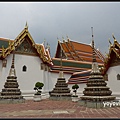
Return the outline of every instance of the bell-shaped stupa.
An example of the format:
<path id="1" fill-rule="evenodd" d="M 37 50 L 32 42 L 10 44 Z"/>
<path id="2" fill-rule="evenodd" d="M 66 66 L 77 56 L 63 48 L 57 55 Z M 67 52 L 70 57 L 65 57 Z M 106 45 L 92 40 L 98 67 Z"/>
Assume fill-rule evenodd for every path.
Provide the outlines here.
<path id="1" fill-rule="evenodd" d="M 24 100 L 25 100 L 21 94 L 21 92 L 19 88 L 18 89 L 19 86 L 17 80 L 17 78 L 16 73 L 14 65 L 14 61 L 15 55 L 13 50 L 13 55 L 11 68 L 10 69 L 9 74 L 6 81 L 3 89 L 2 90 L 0 98 L 0 103 L 15 103 L 24 102 Z"/>
<path id="2" fill-rule="evenodd" d="M 106 83 L 102 74 L 99 69 L 98 64 L 96 60 L 94 48 L 94 41 L 92 38 L 93 57 L 92 68 L 89 79 L 86 85 L 88 86 L 86 88 L 85 86 L 83 93 L 84 95 L 79 98 L 81 99 L 79 103 L 83 103 L 82 104 L 87 106 L 90 107 L 103 107 L 103 102 L 104 102 L 115 100 L 116 97 L 111 95 L 112 93 L 112 92 L 108 86 L 107 88 L 107 83 Z M 92 37 L 93 39 L 93 35 L 92 33 Z"/>
<path id="3" fill-rule="evenodd" d="M 68 83 L 67 85 L 66 81 L 64 77 L 64 74 L 62 70 L 62 49 L 61 51 L 61 59 L 60 63 L 61 65 L 61 69 L 59 73 L 59 78 L 57 79 L 57 83 L 55 84 L 55 88 L 53 88 L 53 90 L 49 92 L 50 96 L 49 98 L 55 100 L 53 99 L 58 100 L 71 100 L 72 93 L 71 95 L 70 90 L 68 87 Z"/>

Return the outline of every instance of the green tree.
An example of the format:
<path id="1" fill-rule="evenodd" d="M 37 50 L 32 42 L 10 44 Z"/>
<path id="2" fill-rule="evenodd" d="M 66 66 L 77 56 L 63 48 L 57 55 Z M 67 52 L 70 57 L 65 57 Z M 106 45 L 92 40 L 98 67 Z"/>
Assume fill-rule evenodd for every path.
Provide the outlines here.
<path id="1" fill-rule="evenodd" d="M 72 86 L 73 91 L 75 94 L 76 97 L 77 89 L 79 88 L 78 84 L 76 84 Z"/>
<path id="2" fill-rule="evenodd" d="M 36 82 L 35 85 L 34 90 L 38 91 L 34 94 L 37 95 L 41 95 L 41 90 L 44 85 L 42 82 Z"/>

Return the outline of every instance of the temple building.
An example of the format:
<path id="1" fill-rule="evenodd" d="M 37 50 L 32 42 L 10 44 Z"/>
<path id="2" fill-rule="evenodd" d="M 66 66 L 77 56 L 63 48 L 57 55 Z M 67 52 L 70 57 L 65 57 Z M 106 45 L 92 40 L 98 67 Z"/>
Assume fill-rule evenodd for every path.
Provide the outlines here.
<path id="1" fill-rule="evenodd" d="M 4 38 L 0 38 L 0 78 L 0 88 L 2 91 L 2 87 L 3 89 L 7 77 L 9 73 L 9 68 L 10 70 L 12 60 L 13 52 L 14 50 L 15 58 L 14 65 L 15 65 L 17 77 L 19 85 L 20 91 L 21 89 L 22 94 L 26 95 L 32 93 L 34 93 L 34 86 L 36 82 L 40 81 L 44 83 L 45 85 L 44 90 L 49 90 L 49 82 L 48 80 L 50 76 L 49 75 L 50 66 L 52 65 L 52 61 L 50 56 L 49 49 L 45 49 L 44 44 L 39 44 L 35 43 L 33 39 L 28 30 L 28 28 L 27 23 L 25 27 L 22 31 L 14 40 L 12 40 Z"/>
<path id="2" fill-rule="evenodd" d="M 86 44 L 77 42 L 73 40 L 69 40 L 71 39 L 67 37 L 67 40 L 63 39 L 63 41 L 58 40 L 58 43 L 56 51 L 55 57 L 52 58 L 53 65 L 51 69 L 51 72 L 55 72 L 58 73 L 60 68 L 60 52 L 62 48 L 62 62 L 63 68 L 62 66 L 63 72 L 66 74 L 64 75 L 69 74 L 68 81 L 67 83 L 71 89 L 73 84 L 78 84 L 81 92 L 82 91 L 83 91 L 89 77 L 91 71 L 92 61 L 92 45 L 90 44 Z M 99 50 L 95 48 L 95 52 L 96 60 L 100 69 L 101 68 L 104 66 L 104 60 L 105 60 L 104 56 Z"/>
<path id="3" fill-rule="evenodd" d="M 114 40 L 113 45 L 110 41 L 109 39 L 110 46 L 109 49 L 107 56 L 105 60 L 105 65 L 104 69 L 103 74 L 107 74 L 108 75 L 108 79 L 107 83 L 113 92 L 113 94 L 119 97 L 120 97 L 120 86 L 119 88 L 120 84 L 120 44 L 116 39 L 114 36 L 115 35 L 112 35 Z"/>
<path id="4" fill-rule="evenodd" d="M 35 93 L 34 88 L 35 83 L 39 81 L 44 83 L 44 86 L 42 90 L 43 92 L 48 94 L 50 90 L 51 92 L 57 82 L 57 77 L 58 79 L 60 68 L 61 52 L 62 50 L 62 70 L 64 74 L 64 77 L 68 85 L 68 88 L 72 89 L 71 88 L 72 85 L 77 83 L 80 87 L 80 91 L 83 91 L 87 81 L 90 74 L 92 63 L 92 45 L 90 44 L 85 44 L 74 41 L 67 37 L 67 40 L 63 39 L 63 41 L 58 40 L 58 42 L 55 55 L 52 59 L 50 55 L 50 50 L 48 46 L 46 49 L 44 43 L 41 44 L 35 43 L 28 29 L 28 25 L 26 24 L 24 28 L 18 36 L 13 40 L 6 38 L 0 38 L 0 89 L 2 90 L 3 88 L 10 69 L 12 60 L 13 52 L 14 50 L 15 58 L 14 65 L 16 70 L 17 78 L 19 85 L 19 87 L 23 96 L 32 95 Z M 105 58 L 104 57 L 99 50 L 95 48 L 95 52 L 96 60 L 98 64 L 99 68 L 101 68 L 104 66 L 104 62 Z"/>

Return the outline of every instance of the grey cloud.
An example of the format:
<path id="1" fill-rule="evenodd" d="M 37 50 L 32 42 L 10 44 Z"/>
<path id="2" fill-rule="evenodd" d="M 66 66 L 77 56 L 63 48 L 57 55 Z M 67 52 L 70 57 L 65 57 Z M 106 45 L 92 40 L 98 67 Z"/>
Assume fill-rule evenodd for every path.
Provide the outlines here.
<path id="1" fill-rule="evenodd" d="M 0 30 L 0 37 L 6 37 L 11 39 L 15 39 L 20 32 L 21 32 L 25 25 L 26 21 L 28 22 L 29 30 L 33 38 L 36 43 L 42 43 L 46 38 L 46 44 L 47 42 L 50 44 L 52 57 L 53 55 L 54 57 L 56 47 L 57 45 L 57 36 L 61 41 L 62 39 L 62 35 L 65 39 L 67 34 L 70 39 L 80 42 L 90 44 L 92 39 L 91 34 L 91 27 L 93 27 L 95 44 L 96 48 L 99 48 L 102 53 L 108 52 L 108 48 L 109 44 L 108 39 L 109 37 L 112 43 L 113 41 L 112 34 L 113 32 L 115 36 L 119 43 L 120 39 L 120 24 L 119 26 L 120 16 L 119 12 L 120 10 L 120 2 L 54 2 L 24 2 L 15 3 L 13 2 L 9 3 L 5 2 L 4 4 L 0 2 L 0 13 L 1 17 L 0 22 L 1 29 Z"/>

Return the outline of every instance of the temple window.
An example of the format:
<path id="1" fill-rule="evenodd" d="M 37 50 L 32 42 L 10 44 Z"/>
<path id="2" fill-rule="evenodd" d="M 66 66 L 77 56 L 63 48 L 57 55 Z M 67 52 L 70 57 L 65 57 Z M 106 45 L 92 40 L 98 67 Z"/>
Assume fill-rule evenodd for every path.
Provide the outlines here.
<path id="1" fill-rule="evenodd" d="M 47 65 L 45 65 L 45 71 L 49 70 L 48 69 Z"/>
<path id="2" fill-rule="evenodd" d="M 23 72 L 26 72 L 27 70 L 27 68 L 24 64 L 23 68 Z"/>
<path id="3" fill-rule="evenodd" d="M 48 67 L 48 71 L 50 72 L 50 67 Z"/>
<path id="4" fill-rule="evenodd" d="M 44 65 L 45 64 L 41 63 L 41 70 L 44 70 Z"/>
<path id="5" fill-rule="evenodd" d="M 7 61 L 5 58 L 2 62 L 2 67 L 6 67 Z"/>
<path id="6" fill-rule="evenodd" d="M 120 74 L 117 74 L 117 80 L 120 80 Z"/>

